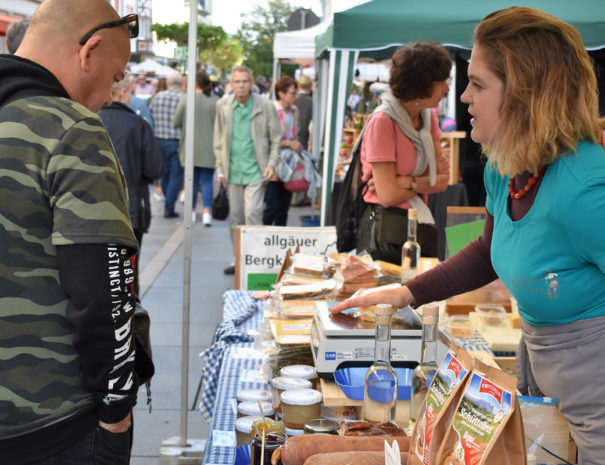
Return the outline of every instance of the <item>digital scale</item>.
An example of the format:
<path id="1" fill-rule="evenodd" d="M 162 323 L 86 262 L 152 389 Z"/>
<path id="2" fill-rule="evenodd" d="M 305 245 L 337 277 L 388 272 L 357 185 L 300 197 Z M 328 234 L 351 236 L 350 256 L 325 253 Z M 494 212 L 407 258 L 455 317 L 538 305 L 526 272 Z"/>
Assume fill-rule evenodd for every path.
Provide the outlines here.
<path id="1" fill-rule="evenodd" d="M 329 307 L 334 305 L 338 302 L 316 302 L 316 308 L 311 329 L 311 347 L 316 369 L 319 376 L 325 378 L 332 377 L 335 369 L 356 366 L 369 366 L 374 360 L 375 336 L 375 323 L 351 316 L 357 309 L 346 310 L 347 314 L 333 314 L 329 312 Z M 400 310 L 392 316 L 391 333 L 391 364 L 396 367 L 414 368 L 421 359 L 422 322 L 420 318 L 409 306 Z"/>

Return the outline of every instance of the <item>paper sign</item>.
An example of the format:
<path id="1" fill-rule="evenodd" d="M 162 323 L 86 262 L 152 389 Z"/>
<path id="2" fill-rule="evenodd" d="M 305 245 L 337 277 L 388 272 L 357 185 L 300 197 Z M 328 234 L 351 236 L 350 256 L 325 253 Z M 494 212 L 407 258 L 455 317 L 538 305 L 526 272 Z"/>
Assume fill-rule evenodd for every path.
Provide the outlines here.
<path id="1" fill-rule="evenodd" d="M 294 252 L 299 245 L 301 253 L 314 254 L 325 256 L 337 251 L 336 246 L 336 227 L 283 227 L 261 226 L 239 226 L 236 231 L 236 288 L 246 290 L 270 290 L 276 279 L 282 265 L 288 249 Z"/>
<path id="2" fill-rule="evenodd" d="M 449 250 L 449 256 L 453 255 L 472 241 L 482 235 L 484 227 L 485 220 L 478 220 L 453 226 L 449 226 L 445 228 L 446 237 Z"/>

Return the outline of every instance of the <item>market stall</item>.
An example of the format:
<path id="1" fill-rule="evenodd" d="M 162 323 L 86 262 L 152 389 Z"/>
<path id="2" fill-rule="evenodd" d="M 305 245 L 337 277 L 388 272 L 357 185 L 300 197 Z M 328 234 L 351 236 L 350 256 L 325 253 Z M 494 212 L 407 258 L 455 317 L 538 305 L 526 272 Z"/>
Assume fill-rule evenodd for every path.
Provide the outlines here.
<path id="1" fill-rule="evenodd" d="M 202 354 L 204 383 L 201 395 L 200 409 L 211 425 L 203 464 L 248 464 L 251 452 L 248 415 L 273 417 L 279 411 L 277 424 L 285 423 L 288 439 L 302 434 L 303 426 L 318 427 L 310 418 L 293 428 L 291 413 L 286 413 L 288 383 L 306 385 L 304 391 L 318 392 L 317 416 L 324 420 L 321 426 L 326 428 L 336 422 L 340 429 L 339 437 L 346 436 L 342 421 L 350 428 L 361 428 L 363 424 L 365 394 L 357 371 L 366 371 L 374 358 L 374 309 L 360 309 L 354 314 L 333 319 L 327 310 L 331 301 L 344 298 L 356 289 L 370 287 L 387 282 L 400 282 L 399 267 L 346 254 L 314 255 L 295 253 L 287 254 L 280 283 L 268 299 L 251 291 L 229 290 L 224 297 L 223 321 L 217 330 L 215 343 Z M 511 358 L 518 336 L 514 309 L 508 291 L 497 282 L 477 291 L 439 303 L 439 313 L 437 363 L 451 355 L 451 341 L 478 366 L 488 367 L 492 377 L 506 376 L 503 370 L 515 370 Z M 410 308 L 395 312 L 391 341 L 392 363 L 400 378 L 393 428 L 406 429 L 405 444 L 409 445 L 411 431 L 408 427 L 411 408 L 411 369 L 422 359 L 419 350 L 424 337 L 419 332 L 420 327 L 402 315 L 410 314 Z M 549 421 L 548 431 L 539 444 L 557 453 L 567 452 L 569 436 L 565 421 L 556 416 L 557 422 Z M 526 405 L 530 401 L 520 398 L 521 408 L 557 414 L 554 404 Z M 281 380 L 290 368 L 306 367 L 296 382 Z M 423 259 L 422 270 L 434 266 L 434 260 Z M 248 398 L 258 398 L 262 411 L 254 412 L 257 403 Z M 535 415 L 527 410 L 529 420 L 536 421 Z M 526 453 L 523 445 L 515 453 Z M 527 427 L 539 430 L 529 422 Z M 400 327 L 402 321 L 411 326 Z"/>
<path id="2" fill-rule="evenodd" d="M 510 2 L 499 0 L 480 2 L 469 0 L 452 1 L 444 0 L 423 1 L 413 0 L 402 2 L 398 0 L 373 0 L 359 6 L 335 14 L 332 22 L 325 32 L 316 38 L 315 54 L 321 64 L 318 66 L 320 85 L 327 85 L 327 111 L 324 130 L 324 163 L 322 199 L 322 225 L 326 222 L 340 145 L 344 119 L 345 104 L 353 76 L 354 65 L 360 57 L 367 56 L 389 57 L 396 46 L 421 39 L 438 41 L 450 48 L 468 50 L 472 47 L 472 34 L 477 23 L 490 12 L 511 6 Z M 543 10 L 573 25 L 581 33 L 585 46 L 590 50 L 603 48 L 605 44 L 605 12 L 599 0 L 589 0 L 582 2 L 581 7 L 565 0 L 520 0 L 515 6 L 529 6 Z"/>

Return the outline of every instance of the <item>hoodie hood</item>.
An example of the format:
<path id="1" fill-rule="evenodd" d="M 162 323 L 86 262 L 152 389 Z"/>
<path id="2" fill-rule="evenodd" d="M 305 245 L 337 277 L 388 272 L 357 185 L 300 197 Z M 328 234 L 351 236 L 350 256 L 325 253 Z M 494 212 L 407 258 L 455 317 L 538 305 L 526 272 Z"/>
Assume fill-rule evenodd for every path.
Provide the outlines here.
<path id="1" fill-rule="evenodd" d="M 0 54 L 0 107 L 9 103 L 22 98 L 37 96 L 52 96 L 70 98 L 67 92 L 61 84 L 53 74 L 45 68 L 34 62 L 24 58 L 12 55 Z"/>

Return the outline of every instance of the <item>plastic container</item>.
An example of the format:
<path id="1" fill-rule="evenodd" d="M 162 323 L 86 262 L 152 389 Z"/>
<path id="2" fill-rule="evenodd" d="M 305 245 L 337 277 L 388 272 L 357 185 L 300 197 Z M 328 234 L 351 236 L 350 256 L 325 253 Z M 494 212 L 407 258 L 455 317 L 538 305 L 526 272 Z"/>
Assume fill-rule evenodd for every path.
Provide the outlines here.
<path id="1" fill-rule="evenodd" d="M 310 389 L 296 389 L 284 391 L 281 395 L 283 422 L 287 428 L 300 429 L 309 421 L 320 417 L 321 409 L 322 393 L 316 390 Z"/>
<path id="2" fill-rule="evenodd" d="M 475 313 L 478 319 L 479 328 L 482 329 L 486 327 L 493 327 L 508 326 L 509 317 L 505 309 L 502 305 L 490 304 L 481 304 L 475 306 Z"/>
<path id="3" fill-rule="evenodd" d="M 262 421 L 262 417 L 258 416 L 245 416 L 239 418 L 235 420 L 235 427 L 237 443 L 237 446 L 239 446 L 251 443 L 251 435 L 250 435 L 253 423 L 257 421 Z"/>
<path id="4" fill-rule="evenodd" d="M 473 336 L 474 332 L 474 327 L 469 317 L 465 315 L 453 315 L 448 318 L 447 323 L 447 327 L 450 335 L 455 338 L 469 338 Z"/>
<path id="5" fill-rule="evenodd" d="M 252 401 L 271 402 L 272 395 L 269 391 L 260 389 L 243 389 L 237 391 L 236 396 L 236 400 L 239 402 Z"/>
<path id="6" fill-rule="evenodd" d="M 312 385 L 311 381 L 305 379 L 281 376 L 273 379 L 272 384 L 274 389 L 273 392 L 272 405 L 275 412 L 282 413 L 280 396 L 285 391 L 295 389 L 311 389 Z"/>
<path id="7" fill-rule="evenodd" d="M 262 415 L 259 407 L 259 403 L 256 401 L 246 401 L 238 404 L 238 418 L 246 416 L 262 416 L 263 413 L 266 418 L 274 418 L 275 412 L 270 402 L 261 402 L 262 408 Z"/>
<path id="8" fill-rule="evenodd" d="M 280 375 L 284 377 L 299 378 L 311 381 L 313 390 L 317 388 L 318 378 L 316 370 L 313 366 L 307 365 L 291 365 L 283 367 L 280 371 Z"/>

